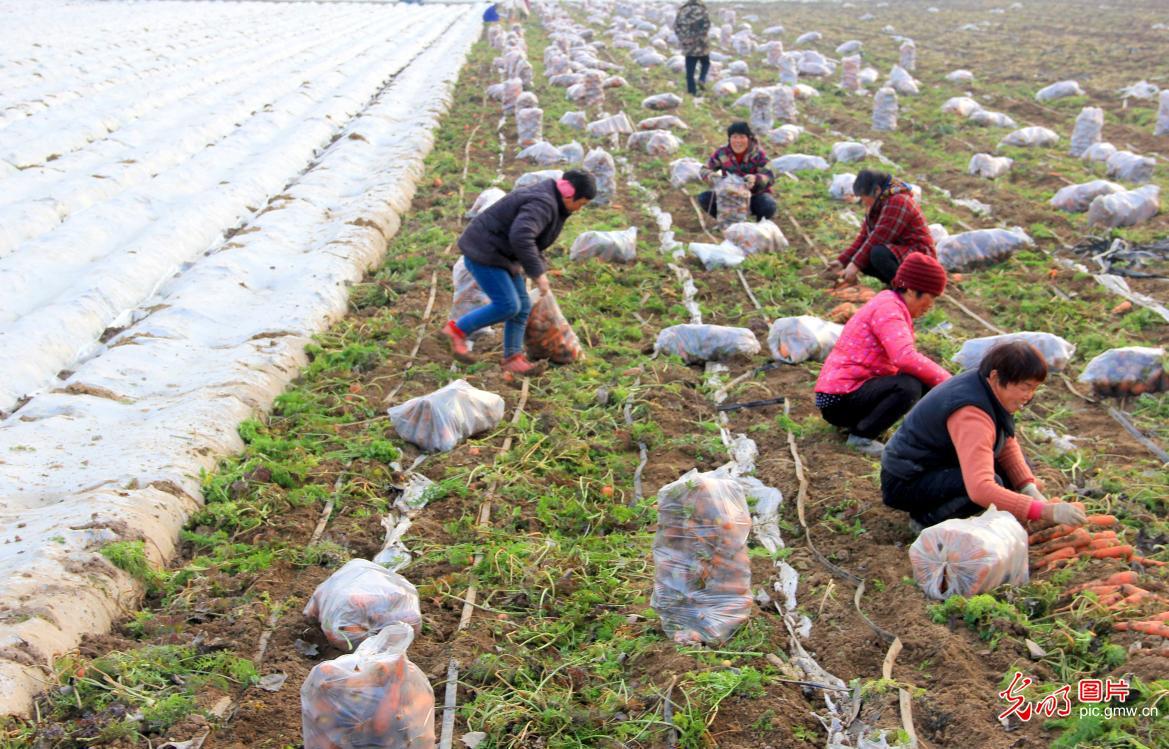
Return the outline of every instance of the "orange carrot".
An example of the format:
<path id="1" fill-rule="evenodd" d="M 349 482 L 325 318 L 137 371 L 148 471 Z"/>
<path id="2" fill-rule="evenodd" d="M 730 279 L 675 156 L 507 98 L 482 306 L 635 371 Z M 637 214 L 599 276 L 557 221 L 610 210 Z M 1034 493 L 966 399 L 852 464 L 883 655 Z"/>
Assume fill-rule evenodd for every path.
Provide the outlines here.
<path id="1" fill-rule="evenodd" d="M 1100 530 L 1102 531 L 1090 532 L 1089 531 L 1089 535 L 1094 539 L 1113 538 L 1117 538 L 1116 532 L 1112 530 Z"/>
<path id="2" fill-rule="evenodd" d="M 1091 541 L 1088 548 L 1091 550 L 1110 548 L 1118 545 L 1118 539 L 1114 538 L 1104 538 L 1102 539 L 1098 539 Z"/>
<path id="3" fill-rule="evenodd" d="M 1169 565 L 1169 563 L 1140 556 L 1134 556 L 1131 561 L 1137 562 L 1143 565 L 1163 567 Z"/>
<path id="4" fill-rule="evenodd" d="M 1036 561 L 1037 565 L 1047 566 L 1056 561 L 1075 558 L 1078 552 L 1072 547 L 1067 546 L 1058 549 L 1047 555 L 1042 557 Z"/>
<path id="5" fill-rule="evenodd" d="M 1169 622 L 1169 611 L 1165 611 L 1157 614 L 1150 617 L 1151 620 L 1165 622 Z"/>
<path id="6" fill-rule="evenodd" d="M 1121 631 L 1132 631 L 1160 637 L 1169 638 L 1169 626 L 1159 621 L 1134 621 L 1130 622 L 1121 622 L 1114 625 L 1114 628 Z"/>
<path id="7" fill-rule="evenodd" d="M 1116 525 L 1118 521 L 1115 516 L 1109 515 L 1089 515 L 1086 519 L 1087 524 L 1096 527 L 1106 527 Z"/>
<path id="8" fill-rule="evenodd" d="M 1045 543 L 1066 535 L 1077 529 L 1073 526 L 1067 525 L 1057 525 L 1038 531 L 1030 535 L 1028 540 L 1030 545 L 1035 545 Z"/>
<path id="9" fill-rule="evenodd" d="M 1118 585 L 1090 585 L 1092 586 L 1083 587 L 1075 591 L 1075 594 L 1088 593 L 1095 593 L 1098 597 L 1120 591 L 1122 586 Z"/>
<path id="10" fill-rule="evenodd" d="M 1031 549 L 1034 553 L 1041 556 L 1046 555 L 1061 548 L 1086 546 L 1090 544 L 1092 540 L 1088 532 L 1081 528 L 1077 528 L 1070 533 L 1034 547 Z"/>
<path id="11" fill-rule="evenodd" d="M 1094 549 L 1089 552 L 1089 556 L 1096 559 L 1115 558 L 1123 558 L 1128 559 L 1132 557 L 1134 553 L 1134 548 L 1130 545 L 1119 545 L 1100 549 Z"/>
<path id="12" fill-rule="evenodd" d="M 1118 586 L 1126 584 L 1136 584 L 1138 580 L 1138 576 L 1136 572 L 1130 570 L 1126 570 L 1111 575 L 1101 580 L 1095 581 L 1090 581 L 1070 589 L 1068 592 L 1073 594 L 1083 590 L 1103 586 Z"/>

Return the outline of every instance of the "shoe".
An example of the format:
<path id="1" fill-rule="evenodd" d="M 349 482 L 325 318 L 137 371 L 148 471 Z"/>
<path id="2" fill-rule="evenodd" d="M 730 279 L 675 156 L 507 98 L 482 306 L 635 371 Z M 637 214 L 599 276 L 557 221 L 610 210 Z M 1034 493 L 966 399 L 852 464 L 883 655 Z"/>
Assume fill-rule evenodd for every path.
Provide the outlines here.
<path id="1" fill-rule="evenodd" d="M 442 332 L 448 339 L 453 357 L 456 359 L 465 363 L 475 363 L 477 359 L 468 346 L 467 337 L 465 333 L 459 329 L 454 321 L 450 321 L 443 327 Z"/>
<path id="2" fill-rule="evenodd" d="M 547 368 L 547 362 L 532 362 L 528 360 L 524 353 L 520 352 L 504 359 L 501 366 L 504 372 L 523 377 L 533 377 L 542 374 Z"/>
<path id="3" fill-rule="evenodd" d="M 880 459 L 883 455 L 885 445 L 879 441 L 850 434 L 846 441 L 846 445 L 867 456 Z"/>
<path id="4" fill-rule="evenodd" d="M 916 519 L 911 517 L 909 523 L 909 529 L 915 536 L 920 535 L 926 527 L 923 523 Z"/>

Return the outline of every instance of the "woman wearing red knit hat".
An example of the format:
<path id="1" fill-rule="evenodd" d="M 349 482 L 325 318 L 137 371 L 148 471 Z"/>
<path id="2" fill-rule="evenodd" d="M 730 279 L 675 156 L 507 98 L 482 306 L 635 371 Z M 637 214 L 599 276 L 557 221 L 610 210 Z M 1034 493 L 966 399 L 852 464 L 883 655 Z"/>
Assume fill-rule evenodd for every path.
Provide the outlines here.
<path id="1" fill-rule="evenodd" d="M 815 386 L 815 402 L 826 422 L 849 430 L 847 444 L 872 457 L 880 457 L 885 446 L 877 439 L 913 407 L 925 392 L 948 379 L 951 374 L 916 349 L 913 321 L 929 311 L 946 286 L 946 272 L 933 257 L 915 252 L 905 258 L 892 280 L 891 289 L 880 292 L 860 309 L 846 324 L 838 341 L 826 360 Z"/>

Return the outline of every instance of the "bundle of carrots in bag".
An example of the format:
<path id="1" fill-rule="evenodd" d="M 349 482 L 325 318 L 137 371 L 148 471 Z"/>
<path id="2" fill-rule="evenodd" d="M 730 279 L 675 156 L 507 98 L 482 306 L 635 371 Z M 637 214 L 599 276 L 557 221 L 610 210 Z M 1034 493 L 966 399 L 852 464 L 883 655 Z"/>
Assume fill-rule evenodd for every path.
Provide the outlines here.
<path id="1" fill-rule="evenodd" d="M 387 411 L 396 430 L 403 439 L 426 451 L 443 452 L 451 450 L 465 438 L 495 427 L 504 418 L 505 404 L 503 398 L 496 394 L 475 388 L 461 378 L 430 394 L 411 399 Z"/>
<path id="2" fill-rule="evenodd" d="M 752 605 L 750 589 L 750 564 L 746 541 L 752 525 L 744 492 L 738 481 L 715 474 L 691 471 L 675 482 L 662 488 L 658 495 L 659 526 L 654 544 L 655 579 L 651 605 L 660 616 L 664 631 L 678 642 L 723 642 L 749 617 Z"/>
<path id="3" fill-rule="evenodd" d="M 386 749 L 433 749 L 435 742 L 433 689 L 426 675 L 406 657 L 406 650 L 415 635 L 413 629 L 404 623 L 386 628 L 360 645 L 355 652 L 315 666 L 301 688 L 302 726 L 305 749 L 366 749 L 371 746 Z"/>
<path id="4" fill-rule="evenodd" d="M 1028 580 L 1026 532 L 1012 514 L 991 508 L 977 517 L 947 520 L 923 530 L 908 551 L 916 581 L 928 597 L 943 600 L 953 595 L 968 596 L 986 592 L 1004 584 L 1025 584 Z"/>
<path id="5" fill-rule="evenodd" d="M 773 358 L 786 363 L 795 364 L 811 359 L 821 361 L 825 359 L 835 345 L 843 329 L 842 325 L 822 320 L 813 316 L 801 316 L 781 318 L 774 321 L 769 331 L 768 344 Z"/>
<path id="6" fill-rule="evenodd" d="M 1104 396 L 1122 396 L 1169 391 L 1169 373 L 1165 370 L 1165 349 L 1145 347 L 1123 347 L 1106 351 L 1091 360 L 1079 377 L 1080 382 L 1090 384 L 1096 394 Z"/>
<path id="7" fill-rule="evenodd" d="M 1068 565 L 1082 556 L 1095 559 L 1119 559 L 1157 566 L 1164 564 L 1137 555 L 1133 546 L 1124 543 L 1114 528 L 1118 523 L 1113 515 L 1088 515 L 1084 526 L 1057 525 L 1032 533 L 1029 537 L 1033 566 L 1039 573 Z"/>
<path id="8" fill-rule="evenodd" d="M 557 364 L 569 364 L 583 357 L 583 349 L 571 326 L 561 311 L 553 294 L 543 295 L 537 290 L 533 294 L 532 307 L 525 332 L 524 343 L 528 358 L 534 360 L 547 359 Z"/>
<path id="9" fill-rule="evenodd" d="M 402 576 L 368 560 L 354 558 L 318 586 L 309 600 L 303 612 L 306 617 L 320 622 L 322 630 L 331 644 L 339 649 L 351 650 L 377 632 L 392 624 L 406 623 L 419 633 L 421 626 L 421 618 L 419 598 L 416 588 Z"/>

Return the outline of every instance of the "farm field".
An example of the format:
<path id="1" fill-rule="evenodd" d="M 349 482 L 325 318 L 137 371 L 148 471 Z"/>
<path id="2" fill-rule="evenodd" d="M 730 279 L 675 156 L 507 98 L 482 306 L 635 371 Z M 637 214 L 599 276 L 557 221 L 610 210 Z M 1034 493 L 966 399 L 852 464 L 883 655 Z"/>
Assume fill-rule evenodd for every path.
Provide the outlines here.
<path id="1" fill-rule="evenodd" d="M 698 185 L 671 185 L 671 161 L 706 158 L 747 111 L 735 94 L 682 99 L 678 151 L 664 156 L 560 124 L 566 111 L 651 117 L 643 98 L 685 91 L 680 74 L 633 61 L 664 21 L 669 4 L 544 3 L 521 29 L 548 143 L 608 149 L 618 163 L 614 200 L 575 215 L 551 253 L 553 288 L 586 353 L 583 360 L 523 383 L 505 382 L 497 366 L 498 337 L 484 339 L 482 363 L 454 366 L 437 332 L 451 308 L 455 241 L 478 194 L 544 167 L 518 159 L 516 119 L 489 95 L 505 39 L 476 41 L 477 14 L 443 6 L 292 5 L 279 52 L 320 68 L 322 90 L 352 83 L 354 98 L 318 120 L 301 100 L 280 119 L 299 155 L 244 140 L 234 158 L 272 159 L 273 187 L 251 185 L 213 218 L 199 195 L 229 200 L 241 162 L 194 164 L 172 123 L 138 128 L 167 149 L 123 143 L 62 127 L 59 143 L 6 135 L 40 116 L 182 73 L 208 97 L 254 96 L 264 76 L 292 85 L 258 50 L 186 27 L 183 72 L 129 50 L 122 78 L 103 77 L 64 53 L 53 61 L 78 81 L 79 97 L 1 86 L 0 183 L 28 191 L 3 193 L 0 271 L 17 291 L 3 301 L 7 357 L 0 443 L 6 537 L 40 550 L 99 493 L 131 529 L 148 522 L 178 545 L 160 549 L 116 524 L 71 529 L 61 546 L 90 553 L 90 569 L 69 568 L 70 555 L 42 552 L 42 567 L 5 555 L 5 637 L 25 637 L 44 615 L 18 571 L 70 576 L 52 606 L 98 580 L 112 591 L 74 631 L 106 629 L 56 660 L 31 718 L 8 719 L 1 734 L 10 746 L 300 747 L 302 684 L 315 664 L 342 654 L 302 612 L 314 589 L 350 559 L 372 559 L 399 520 L 412 561 L 400 571 L 419 592 L 423 625 L 407 654 L 432 683 L 440 709 L 454 683 L 453 745 L 469 733 L 482 749 L 574 747 L 1153 747 L 1169 745 L 1169 640 L 1123 627 L 1167 609 L 1169 471 L 1154 451 L 1169 448 L 1169 396 L 1159 392 L 1106 399 L 1076 380 L 1089 360 L 1110 348 L 1169 344 L 1167 255 L 1152 253 L 1124 280 L 1137 302 L 1126 311 L 1094 258 L 1116 239 L 1150 246 L 1169 232 L 1164 212 L 1132 227 L 1107 229 L 1048 204 L 1059 188 L 1105 177 L 1105 167 L 1067 154 L 1074 121 L 1086 105 L 1104 109 L 1103 141 L 1155 160 L 1151 183 L 1166 191 L 1169 136 L 1153 136 L 1158 102 L 1119 94 L 1140 80 L 1164 86 L 1168 15 L 1161 3 L 957 2 L 711 4 L 751 24 L 755 38 L 838 58 L 836 46 L 855 38 L 882 81 L 899 58 L 900 34 L 916 41 L 918 95 L 901 95 L 898 130 L 871 129 L 873 95 L 845 93 L 839 74 L 800 77 L 817 95 L 797 98 L 799 136 L 784 148 L 763 139 L 768 156 L 819 155 L 829 167 L 780 176 L 775 189 L 786 248 L 748 256 L 737 269 L 705 270 L 684 246 L 722 240 L 690 200 Z M 949 368 L 964 341 L 998 332 L 1049 331 L 1075 344 L 1074 357 L 1018 418 L 1024 449 L 1050 491 L 1117 518 L 1116 532 L 1147 562 L 1085 558 L 988 595 L 931 602 L 913 581 L 906 516 L 881 504 L 876 461 L 849 450 L 812 404 L 818 363 L 774 364 L 767 331 L 777 317 L 830 314 L 836 256 L 854 237 L 861 209 L 828 195 L 834 175 L 884 167 L 921 188 L 925 216 L 951 233 L 1018 226 L 1033 240 L 1000 264 L 964 270 L 917 328 L 919 347 Z M 772 529 L 758 515 L 750 549 L 754 603 L 749 621 L 725 644 L 709 647 L 673 643 L 650 604 L 658 491 L 693 469 L 714 470 L 731 459 L 784 496 Z M 500 426 L 444 453 L 424 454 L 398 436 L 385 409 L 460 379 L 505 398 Z M 753 330 L 762 352 L 718 368 L 653 353 L 661 329 L 695 321 Z M 580 107 L 548 79 L 545 49 L 590 28 L 598 62 L 627 85 L 605 89 L 603 103 Z M 337 249 L 342 228 L 377 230 L 316 278 L 295 264 L 245 303 L 229 286 L 302 246 Z M 983 127 L 941 110 L 947 99 L 968 95 L 984 108 L 1061 136 L 1053 148 L 996 147 L 1013 128 Z M 627 264 L 570 260 L 567 250 L 582 231 L 637 229 L 637 260 Z M 1071 684 L 1070 717 L 999 718 L 1014 673 L 1032 677 L 1032 702 Z M 1126 679 L 1133 714 L 1080 715 L 1077 681 Z M 1117 609 L 1073 588 L 1127 570 L 1152 597 Z M 170 232 L 189 225 L 193 242 L 144 271 L 130 233 Z M 185 14 L 215 30 L 231 12 L 239 29 L 268 16 L 254 4 L 185 3 Z M 779 81 L 764 53 L 714 45 L 761 87 Z M 975 152 L 1014 158 L 1008 174 L 992 181 L 966 173 Z M 193 462 L 143 460 L 195 435 L 210 436 Z M 128 228 L 97 236 L 110 219 L 52 238 L 107 204 Z M 5 48 L 4 81 L 43 55 L 31 45 Z M 833 163 L 833 144 L 864 140 L 871 148 L 863 163 Z M 1038 89 L 1075 78 L 1084 94 L 1040 104 Z M 162 4 L 79 6 L 104 23 L 126 22 L 115 14 Z M 114 39 L 82 16 L 60 38 Z M 421 509 L 398 501 L 417 474 L 430 480 Z M 330 50 L 299 14 L 329 14 Z M 235 49 L 254 80 L 232 75 L 217 45 Z M 214 389 L 258 371 L 243 394 Z M 105 169 L 117 190 L 79 178 Z M 718 404 L 759 400 L 772 404 L 719 412 Z M 1110 409 L 1125 415 L 1150 445 L 1126 432 Z M 129 151 L 161 161 L 138 173 Z M 167 26 L 137 15 L 134 20 L 168 38 Z M 399 84 L 413 109 L 386 101 Z M 175 169 L 171 194 L 150 185 Z M 946 80 L 959 67 L 974 72 L 973 83 Z M 430 145 L 423 165 L 397 161 Z M 233 121 L 220 138 L 249 137 Z M 441 80 L 453 84 L 443 115 Z"/>

